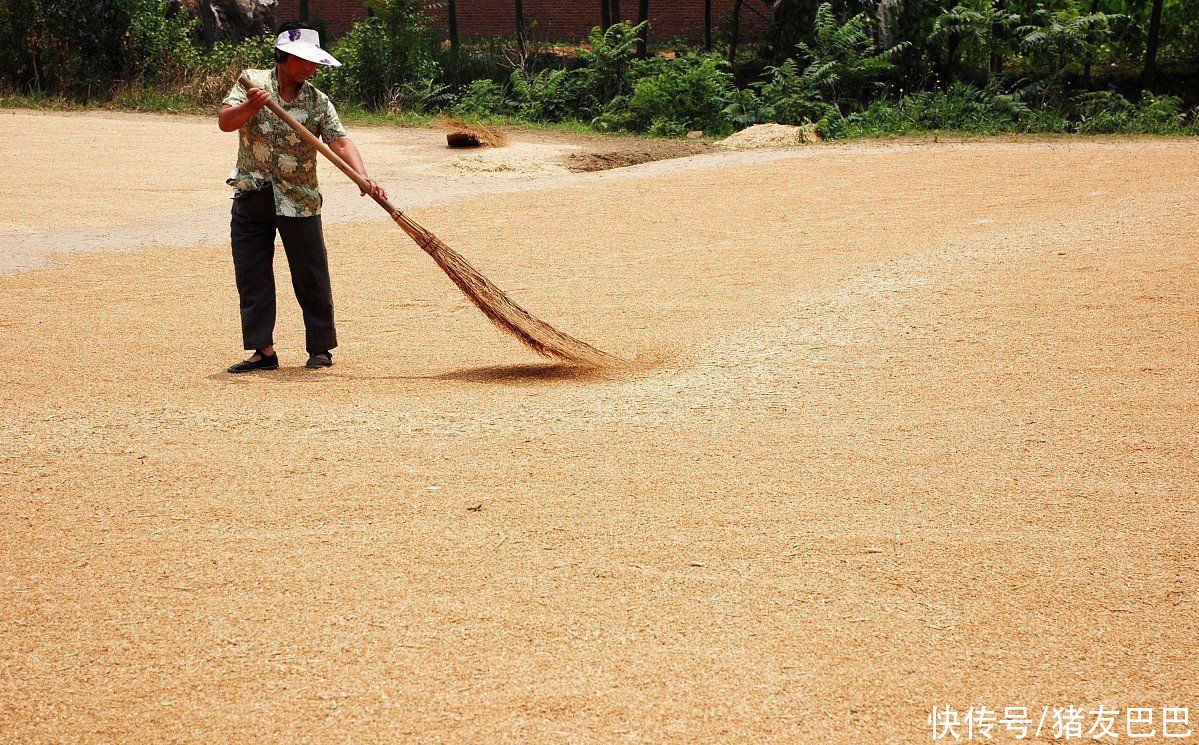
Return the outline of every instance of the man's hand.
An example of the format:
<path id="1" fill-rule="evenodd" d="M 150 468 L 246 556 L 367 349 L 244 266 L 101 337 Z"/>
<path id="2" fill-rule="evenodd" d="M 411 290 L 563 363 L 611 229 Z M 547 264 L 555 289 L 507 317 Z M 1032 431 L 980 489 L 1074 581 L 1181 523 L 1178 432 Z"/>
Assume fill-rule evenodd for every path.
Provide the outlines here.
<path id="1" fill-rule="evenodd" d="M 261 88 L 252 86 L 247 89 L 247 100 L 235 106 L 231 105 L 225 105 L 220 112 L 218 119 L 219 128 L 226 132 L 232 132 L 237 130 L 253 118 L 267 103 L 270 99 L 269 93 Z"/>
<path id="2" fill-rule="evenodd" d="M 366 176 L 366 180 L 370 188 L 369 192 L 360 188 L 360 196 L 365 196 L 369 193 L 373 197 L 377 197 L 385 200 L 388 199 L 387 193 L 382 185 L 372 178 Z"/>
<path id="3" fill-rule="evenodd" d="M 366 180 L 370 189 L 360 189 L 360 196 L 370 195 L 384 200 L 388 199 L 387 193 L 381 184 L 366 174 L 366 170 L 357 147 L 349 137 L 342 137 L 328 144 L 330 149 Z"/>
<path id="4" fill-rule="evenodd" d="M 247 100 L 244 105 L 251 111 L 255 113 L 266 105 L 270 98 L 269 93 L 262 89 L 251 86 L 247 91 Z"/>

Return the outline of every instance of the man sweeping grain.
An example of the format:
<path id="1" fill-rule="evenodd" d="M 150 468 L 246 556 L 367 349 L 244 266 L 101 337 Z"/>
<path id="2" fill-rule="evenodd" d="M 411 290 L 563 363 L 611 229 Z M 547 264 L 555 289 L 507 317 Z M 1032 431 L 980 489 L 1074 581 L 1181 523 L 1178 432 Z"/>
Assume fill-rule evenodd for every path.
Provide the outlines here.
<path id="1" fill-rule="evenodd" d="M 226 181 L 234 187 L 231 227 L 232 254 L 239 297 L 244 350 L 253 350 L 251 357 L 228 368 L 230 373 L 279 368 L 273 341 L 276 307 L 273 259 L 276 231 L 282 241 L 305 326 L 308 369 L 332 366 L 332 350 L 337 346 L 328 262 L 320 214 L 323 199 L 317 182 L 316 151 L 265 106 L 272 98 L 367 180 L 370 194 L 388 198 L 382 186 L 368 177 L 358 150 L 346 133 L 329 98 L 307 81 L 320 65 L 341 66 L 321 45 L 317 31 L 301 21 L 280 26 L 275 46 L 276 65 L 273 70 L 247 70 L 242 74 L 252 83 L 248 89 L 238 82 L 224 100 L 218 123 L 221 131 L 240 133 L 237 165 Z"/>

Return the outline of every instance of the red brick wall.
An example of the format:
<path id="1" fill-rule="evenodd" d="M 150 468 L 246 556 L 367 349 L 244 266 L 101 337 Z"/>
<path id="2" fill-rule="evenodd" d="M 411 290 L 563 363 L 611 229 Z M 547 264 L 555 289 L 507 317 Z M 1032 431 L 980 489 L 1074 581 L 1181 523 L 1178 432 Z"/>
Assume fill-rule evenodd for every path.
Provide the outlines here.
<path id="1" fill-rule="evenodd" d="M 600 21 L 600 0 L 523 0 L 526 23 L 536 20 L 534 37 L 548 41 L 565 41 L 583 39 Z M 704 0 L 649 0 L 651 41 L 678 38 L 701 42 L 704 28 Z M 459 27 L 461 37 L 512 37 L 515 25 L 514 3 L 510 0 L 457 0 Z M 309 0 L 310 17 L 323 19 L 333 37 L 343 33 L 366 14 L 361 0 Z M 713 32 L 718 34 L 728 21 L 734 0 L 712 0 Z M 762 31 L 761 19 L 750 10 L 743 10 L 741 15 L 742 39 L 752 39 Z M 299 0 L 279 0 L 278 17 L 281 22 L 298 18 Z M 625 21 L 636 22 L 637 0 L 621 0 L 620 5 Z M 436 24 L 445 29 L 445 8 L 432 12 Z M 745 5 L 760 11 L 765 5 L 761 0 L 746 0 Z"/>

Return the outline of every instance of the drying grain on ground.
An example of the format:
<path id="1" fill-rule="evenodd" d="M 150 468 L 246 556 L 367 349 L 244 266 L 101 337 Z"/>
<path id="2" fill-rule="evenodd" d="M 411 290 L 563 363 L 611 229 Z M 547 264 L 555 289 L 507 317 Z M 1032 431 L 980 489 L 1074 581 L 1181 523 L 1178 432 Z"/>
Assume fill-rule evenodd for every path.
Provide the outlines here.
<path id="1" fill-rule="evenodd" d="M 595 373 L 545 362 L 494 328 L 384 214 L 322 170 L 340 338 L 337 366 L 318 376 L 305 368 L 300 312 L 281 302 L 276 338 L 280 370 L 230 377 L 222 369 L 240 341 L 227 243 L 229 145 L 186 118 L 1 115 L 0 133 L 71 148 L 71 156 L 24 149 L 4 157 L 5 250 L 29 259 L 0 277 L 0 319 L 7 343 L 0 398 L 0 737 L 17 742 L 100 741 L 925 742 L 930 707 L 1193 707 L 1199 588 L 1195 474 L 1199 417 L 1198 145 L 1192 140 L 1098 140 L 864 144 L 720 153 L 547 179 L 447 178 L 443 131 L 364 131 L 361 146 L 399 204 L 537 316 L 621 357 L 656 356 L 657 366 Z M 157 159 L 126 167 L 109 137 L 138 153 L 192 138 L 177 170 Z M 292 292 L 279 256 L 279 295 Z M 128 207 L 141 194 L 152 216 Z"/>

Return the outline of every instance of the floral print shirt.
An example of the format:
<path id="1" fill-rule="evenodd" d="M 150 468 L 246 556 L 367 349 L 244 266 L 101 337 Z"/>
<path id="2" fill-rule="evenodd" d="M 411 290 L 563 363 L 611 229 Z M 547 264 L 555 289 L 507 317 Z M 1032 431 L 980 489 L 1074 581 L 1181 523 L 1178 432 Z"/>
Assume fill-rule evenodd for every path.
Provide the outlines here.
<path id="1" fill-rule="evenodd" d="M 293 130 L 267 107 L 262 107 L 239 131 L 239 148 L 236 166 L 226 181 L 238 190 L 249 191 L 261 189 L 269 181 L 272 186 L 277 215 L 292 217 L 305 217 L 319 215 L 323 199 L 318 187 L 315 149 L 302 140 Z M 264 90 L 294 118 L 328 144 L 347 135 L 329 98 L 307 81 L 303 84 L 292 102 L 284 103 L 279 97 L 276 70 L 249 70 L 242 72 L 253 85 Z M 222 104 L 239 105 L 248 99 L 246 89 L 238 82 L 224 99 Z"/>

